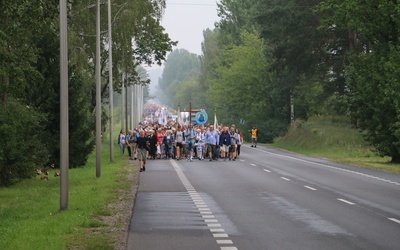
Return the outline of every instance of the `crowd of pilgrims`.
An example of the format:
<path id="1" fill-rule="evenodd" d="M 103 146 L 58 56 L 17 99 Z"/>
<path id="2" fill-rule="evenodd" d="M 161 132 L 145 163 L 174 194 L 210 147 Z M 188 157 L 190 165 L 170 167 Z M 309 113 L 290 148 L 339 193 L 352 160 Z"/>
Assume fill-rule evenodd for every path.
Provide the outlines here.
<path id="1" fill-rule="evenodd" d="M 233 123 L 231 126 L 217 126 L 215 129 L 213 124 L 199 125 L 190 125 L 185 126 L 178 123 L 165 125 L 153 124 L 144 124 L 140 123 L 136 129 L 128 130 L 126 134 L 124 130 L 121 130 L 118 138 L 121 154 L 125 154 L 126 148 L 130 160 L 139 160 L 140 171 L 145 171 L 146 160 L 151 159 L 169 159 L 193 161 L 195 159 L 202 160 L 217 161 L 217 159 L 234 161 L 240 157 L 240 148 L 243 141 L 243 134 L 239 131 Z"/>

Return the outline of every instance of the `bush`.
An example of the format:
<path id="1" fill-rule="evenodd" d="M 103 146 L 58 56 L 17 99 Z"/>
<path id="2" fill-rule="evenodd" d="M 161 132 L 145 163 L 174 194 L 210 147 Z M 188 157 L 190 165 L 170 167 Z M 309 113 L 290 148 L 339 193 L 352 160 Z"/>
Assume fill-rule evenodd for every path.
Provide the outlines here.
<path id="1" fill-rule="evenodd" d="M 0 110 L 0 186 L 9 186 L 23 179 L 30 178 L 35 174 L 35 168 L 42 168 L 48 161 L 49 155 L 44 143 L 40 140 L 45 137 L 41 134 L 43 130 L 42 125 L 45 117 L 34 110 L 13 100 L 9 100 L 8 104 Z"/>

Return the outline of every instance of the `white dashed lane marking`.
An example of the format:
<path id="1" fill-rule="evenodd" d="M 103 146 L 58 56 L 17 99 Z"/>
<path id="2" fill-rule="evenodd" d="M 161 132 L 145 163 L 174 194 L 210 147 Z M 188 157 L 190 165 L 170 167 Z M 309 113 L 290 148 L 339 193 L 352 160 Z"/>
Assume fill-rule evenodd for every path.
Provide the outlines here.
<path id="1" fill-rule="evenodd" d="M 185 187 L 193 202 L 201 215 L 203 219 L 216 241 L 218 245 L 221 245 L 220 250 L 238 250 L 238 248 L 234 246 L 232 240 L 229 239 L 229 235 L 225 233 L 225 231 L 221 225 L 212 213 L 212 212 L 208 207 L 201 197 L 190 183 L 181 169 L 178 164 L 174 160 L 170 160 L 171 163 L 179 177 L 181 181 Z M 222 240 L 219 238 L 225 238 Z M 257 165 L 252 164 L 255 166 Z"/>
<path id="2" fill-rule="evenodd" d="M 216 238 L 228 238 L 229 237 L 228 234 L 220 233 L 218 234 L 214 234 L 212 235 Z"/>
<path id="3" fill-rule="evenodd" d="M 282 177 L 280 178 L 286 181 L 290 181 L 291 180 L 285 177 Z"/>

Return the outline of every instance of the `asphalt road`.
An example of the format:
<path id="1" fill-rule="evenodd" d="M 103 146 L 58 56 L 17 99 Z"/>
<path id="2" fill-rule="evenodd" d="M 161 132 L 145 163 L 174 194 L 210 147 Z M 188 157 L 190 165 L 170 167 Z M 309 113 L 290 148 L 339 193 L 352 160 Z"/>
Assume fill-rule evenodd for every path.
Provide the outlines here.
<path id="1" fill-rule="evenodd" d="M 294 249 L 298 250 L 351 249 L 400 249 L 400 175 L 397 175 L 329 162 L 322 159 L 306 157 L 260 146 L 253 148 L 243 144 L 241 157 L 235 161 L 201 161 L 149 160 L 147 166 L 147 170 L 141 173 L 139 187 L 129 233 L 127 249 L 144 250 L 216 249 L 229 250 L 239 249 L 256 250 Z"/>

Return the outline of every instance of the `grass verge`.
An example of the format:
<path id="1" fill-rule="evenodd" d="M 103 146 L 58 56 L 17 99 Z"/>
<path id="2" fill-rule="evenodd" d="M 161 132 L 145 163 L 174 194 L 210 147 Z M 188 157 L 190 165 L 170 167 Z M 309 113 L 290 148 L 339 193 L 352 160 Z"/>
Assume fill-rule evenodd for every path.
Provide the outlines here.
<path id="1" fill-rule="evenodd" d="M 307 121 L 298 121 L 290 128 L 287 134 L 283 137 L 276 139 L 274 143 L 268 146 L 284 149 L 309 156 L 325 158 L 337 162 L 354 165 L 362 167 L 400 174 L 400 165 L 391 163 L 391 157 L 380 157 L 374 152 L 374 148 L 365 141 L 363 137 L 357 129 L 352 128 L 350 121 L 347 117 L 332 116 L 326 117 L 312 117 Z"/>
<path id="2" fill-rule="evenodd" d="M 119 237 L 127 237 L 123 235 L 127 231 L 126 218 L 118 214 L 125 209 L 117 206 L 122 202 L 133 205 L 133 196 L 131 190 L 137 187 L 138 173 L 136 166 L 128 163 L 126 155 L 122 157 L 116 149 L 114 164 L 110 162 L 108 144 L 104 143 L 102 151 L 102 174 L 101 178 L 96 178 L 96 157 L 94 152 L 89 158 L 84 168 L 69 169 L 69 192 L 68 209 L 60 212 L 60 177 L 54 177 L 55 170 L 50 171 L 49 180 L 43 180 L 39 177 L 21 182 L 14 186 L 0 189 L 0 249 L 123 249 L 124 246 L 117 246 Z"/>

